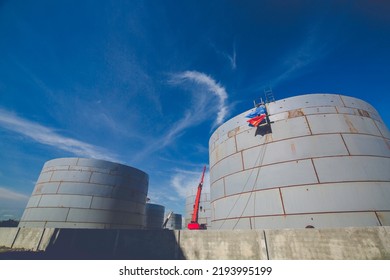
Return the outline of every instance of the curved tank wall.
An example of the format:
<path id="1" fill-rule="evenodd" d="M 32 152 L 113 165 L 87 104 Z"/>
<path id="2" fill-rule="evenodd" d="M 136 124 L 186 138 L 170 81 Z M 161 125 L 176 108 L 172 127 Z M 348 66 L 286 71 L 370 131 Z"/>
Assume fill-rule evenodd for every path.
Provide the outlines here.
<path id="1" fill-rule="evenodd" d="M 359 99 L 335 94 L 310 94 L 289 98 L 266 104 L 271 124 L 271 132 L 262 136 L 255 127 L 249 127 L 245 116 L 254 109 L 249 110 L 231 119 L 222 125 L 212 134 L 209 144 L 212 225 L 213 229 L 247 229 L 284 228 L 368 226 L 389 225 L 390 213 L 390 133 L 376 110 L 369 104 Z"/>
<path id="2" fill-rule="evenodd" d="M 201 224 L 206 224 L 208 229 L 211 229 L 211 212 L 210 197 L 210 193 L 206 193 L 202 192 L 201 194 L 199 208 L 198 223 Z M 189 223 L 190 223 L 192 218 L 193 208 L 196 196 L 196 193 L 197 189 L 194 189 L 192 193 L 186 197 L 186 207 L 185 222 L 185 226 Z"/>
<path id="3" fill-rule="evenodd" d="M 148 175 L 142 171 L 135 168 L 102 160 L 79 158 L 61 158 L 48 161 L 44 165 L 18 227 L 87 228 L 123 228 L 136 229 L 145 227 L 145 205 L 148 188 Z"/>
<path id="4" fill-rule="evenodd" d="M 174 230 L 178 230 L 182 229 L 182 215 L 180 214 L 175 214 L 173 213 L 167 223 L 167 224 L 166 228 L 169 229 Z"/>
<path id="5" fill-rule="evenodd" d="M 149 203 L 146 204 L 145 212 L 146 224 L 145 222 L 146 229 L 162 229 L 162 226 L 164 222 L 164 217 L 165 207 L 161 205 Z"/>

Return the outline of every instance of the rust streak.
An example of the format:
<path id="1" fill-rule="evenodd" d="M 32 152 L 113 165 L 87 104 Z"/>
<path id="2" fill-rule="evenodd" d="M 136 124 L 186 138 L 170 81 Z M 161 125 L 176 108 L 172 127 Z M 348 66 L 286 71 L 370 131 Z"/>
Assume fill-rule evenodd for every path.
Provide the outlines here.
<path id="1" fill-rule="evenodd" d="M 239 132 L 240 128 L 241 127 L 236 127 L 236 128 L 229 131 L 228 133 L 228 137 L 230 138 L 234 136 Z"/>
<path id="2" fill-rule="evenodd" d="M 245 170 L 245 166 L 243 157 L 243 153 L 241 152 L 240 151 L 241 159 L 242 167 L 242 171 L 238 171 L 241 172 Z"/>
<path id="3" fill-rule="evenodd" d="M 371 117 L 368 111 L 361 109 L 357 109 L 360 116 L 367 117 L 371 118 L 369 117 Z"/>
<path id="4" fill-rule="evenodd" d="M 304 111 L 303 113 L 302 109 L 294 109 L 296 110 L 292 110 L 288 111 L 288 118 L 293 118 L 297 117 L 304 116 Z"/>
<path id="5" fill-rule="evenodd" d="M 37 183 L 36 188 L 34 192 L 35 193 L 41 193 L 42 192 L 43 184 L 38 184 Z"/>
<path id="6" fill-rule="evenodd" d="M 222 160 L 222 158 L 220 158 L 219 151 L 219 146 L 214 150 L 215 152 L 215 164 Z"/>
<path id="7" fill-rule="evenodd" d="M 291 145 L 291 150 L 294 155 L 296 154 L 296 148 L 294 143 L 291 143 L 290 147 Z"/>
<path id="8" fill-rule="evenodd" d="M 344 117 L 345 121 L 348 126 L 351 133 L 358 133 L 358 131 L 353 125 L 353 124 L 347 115 L 344 115 Z"/>
<path id="9" fill-rule="evenodd" d="M 384 139 L 387 146 L 390 151 L 390 144 L 388 140 L 386 139 Z"/>

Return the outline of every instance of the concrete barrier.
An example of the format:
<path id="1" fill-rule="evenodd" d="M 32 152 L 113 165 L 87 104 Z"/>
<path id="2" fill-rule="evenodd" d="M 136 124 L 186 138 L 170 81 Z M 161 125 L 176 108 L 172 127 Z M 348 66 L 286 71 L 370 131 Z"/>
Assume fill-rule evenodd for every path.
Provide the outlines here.
<path id="1" fill-rule="evenodd" d="M 263 231 L 235 230 L 237 231 L 180 231 L 178 235 L 179 238 L 178 243 L 183 253 L 183 257 L 186 259 L 199 260 L 210 259 L 230 260 L 237 259 L 267 259 L 267 256 Z"/>
<path id="2" fill-rule="evenodd" d="M 43 228 L 19 228 L 19 230 L 12 246 L 13 249 L 20 249 L 36 251 L 38 250 L 39 244 L 43 235 L 45 229 Z"/>
<path id="3" fill-rule="evenodd" d="M 390 227 L 366 227 L 362 228 L 306 229 L 292 229 L 270 230 L 199 231 L 141 230 L 72 229 L 36 228 L 0 228 L 0 246 L 17 249 L 14 253 L 0 253 L 0 259 L 136 259 L 140 260 L 153 259 L 230 260 L 239 259 L 280 260 L 278 259 L 302 260 L 335 259 L 333 260 L 360 259 L 372 260 L 379 259 L 390 259 Z M 19 252 L 25 249 L 29 252 Z"/>
<path id="4" fill-rule="evenodd" d="M 378 259 L 390 259 L 390 227 L 366 227 L 364 228 L 346 228 L 324 229 L 294 229 L 272 230 L 265 230 L 265 233 L 269 255 L 269 259 L 275 260 L 286 259 L 290 260 L 292 259 L 315 260 L 321 259 L 332 260 L 361 259 L 367 260 Z"/>
<path id="5" fill-rule="evenodd" d="M 11 248 L 14 241 L 17 235 L 19 228 L 0 228 L 0 247 L 6 247 Z"/>

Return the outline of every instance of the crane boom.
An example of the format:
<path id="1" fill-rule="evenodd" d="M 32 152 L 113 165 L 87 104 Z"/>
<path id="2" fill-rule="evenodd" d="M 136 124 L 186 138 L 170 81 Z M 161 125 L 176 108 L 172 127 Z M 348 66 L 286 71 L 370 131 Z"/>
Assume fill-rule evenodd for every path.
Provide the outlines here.
<path id="1" fill-rule="evenodd" d="M 202 176 L 199 185 L 198 184 L 197 192 L 194 205 L 193 208 L 192 218 L 190 223 L 188 225 L 188 229 L 192 230 L 205 229 L 206 229 L 206 225 L 198 223 L 199 208 L 200 200 L 203 184 L 204 177 L 206 168 L 206 166 L 204 166 Z"/>

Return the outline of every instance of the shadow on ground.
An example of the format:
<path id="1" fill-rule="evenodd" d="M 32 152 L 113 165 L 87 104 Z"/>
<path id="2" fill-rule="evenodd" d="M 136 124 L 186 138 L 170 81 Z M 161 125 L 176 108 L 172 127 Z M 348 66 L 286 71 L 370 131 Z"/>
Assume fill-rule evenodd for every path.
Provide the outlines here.
<path id="1" fill-rule="evenodd" d="M 45 250 L 36 252 L 32 251 L 11 251 L 0 253 L 0 259 L 15 260 L 15 259 L 26 260 L 32 259 L 43 260 L 98 260 L 102 259 L 107 260 L 120 260 L 124 259 L 129 260 L 165 260 L 184 259 L 184 255 L 177 242 L 174 231 L 168 230 L 123 230 L 75 229 L 56 229 L 52 235 Z"/>

